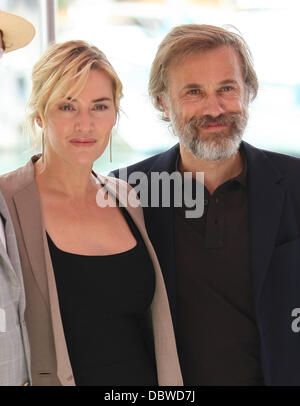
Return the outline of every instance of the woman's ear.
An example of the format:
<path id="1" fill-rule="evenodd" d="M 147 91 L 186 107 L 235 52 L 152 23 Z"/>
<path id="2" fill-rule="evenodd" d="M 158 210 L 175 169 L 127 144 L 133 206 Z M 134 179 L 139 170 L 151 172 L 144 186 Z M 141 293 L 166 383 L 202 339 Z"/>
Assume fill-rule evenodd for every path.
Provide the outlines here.
<path id="1" fill-rule="evenodd" d="M 113 127 L 117 125 L 120 118 L 120 108 L 119 106 L 118 111 L 116 110 L 115 114 L 115 118 L 114 122 Z"/>
<path id="2" fill-rule="evenodd" d="M 36 122 L 39 127 L 42 128 L 43 126 L 42 120 L 39 115 L 38 117 L 37 115 L 36 120 Z"/>

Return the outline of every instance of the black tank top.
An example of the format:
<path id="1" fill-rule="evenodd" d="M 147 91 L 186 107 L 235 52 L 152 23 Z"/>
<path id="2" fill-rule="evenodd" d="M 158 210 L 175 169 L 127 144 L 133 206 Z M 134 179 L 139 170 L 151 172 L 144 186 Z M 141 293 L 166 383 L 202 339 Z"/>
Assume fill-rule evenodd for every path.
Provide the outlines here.
<path id="1" fill-rule="evenodd" d="M 76 385 L 98 385 L 102 386 L 129 385 L 157 385 L 157 379 L 152 332 L 149 327 L 149 309 L 153 298 L 155 286 L 155 274 L 152 262 L 139 231 L 125 209 L 120 208 L 137 242 L 135 247 L 123 253 L 103 256 L 90 256 L 68 253 L 57 248 L 47 233 L 49 248 L 56 280 L 60 308 L 65 336 Z"/>

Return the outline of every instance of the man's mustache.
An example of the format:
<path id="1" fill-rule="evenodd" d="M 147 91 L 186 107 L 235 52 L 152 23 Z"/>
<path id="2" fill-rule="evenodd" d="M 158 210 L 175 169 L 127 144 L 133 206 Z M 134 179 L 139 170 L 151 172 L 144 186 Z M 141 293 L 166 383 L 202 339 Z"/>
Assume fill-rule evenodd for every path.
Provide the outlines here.
<path id="1" fill-rule="evenodd" d="M 210 125 L 230 125 L 235 123 L 243 118 L 243 115 L 240 113 L 228 113 L 224 114 L 220 114 L 219 116 L 215 117 L 209 115 L 205 115 L 200 117 L 193 116 L 187 123 L 189 125 L 193 127 L 206 127 Z"/>

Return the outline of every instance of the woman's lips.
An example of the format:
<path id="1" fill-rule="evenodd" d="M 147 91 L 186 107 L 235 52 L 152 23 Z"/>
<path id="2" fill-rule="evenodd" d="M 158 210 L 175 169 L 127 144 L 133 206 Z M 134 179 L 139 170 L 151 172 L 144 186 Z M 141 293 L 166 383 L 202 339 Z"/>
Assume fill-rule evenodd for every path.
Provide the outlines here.
<path id="1" fill-rule="evenodd" d="M 72 139 L 70 142 L 72 145 L 80 147 L 88 147 L 93 145 L 97 142 L 96 141 L 95 139 L 87 138 L 88 139 L 74 138 L 76 139 Z"/>

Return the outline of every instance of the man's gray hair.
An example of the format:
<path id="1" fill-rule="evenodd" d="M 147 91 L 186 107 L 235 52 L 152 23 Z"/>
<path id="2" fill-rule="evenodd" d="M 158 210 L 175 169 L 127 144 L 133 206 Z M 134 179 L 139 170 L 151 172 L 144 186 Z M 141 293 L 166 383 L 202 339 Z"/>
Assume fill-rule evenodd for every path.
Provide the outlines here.
<path id="1" fill-rule="evenodd" d="M 244 82 L 248 91 L 248 100 L 254 100 L 257 94 L 258 88 L 258 80 L 253 65 L 252 56 L 249 47 L 241 35 L 223 28 L 210 25 L 188 24 L 175 27 L 167 35 L 162 42 L 159 47 L 151 69 L 149 85 L 149 94 L 153 104 L 159 110 L 163 113 L 163 108 L 161 102 L 161 98 L 168 89 L 168 69 L 172 63 L 181 61 L 185 57 L 190 54 L 215 49 L 221 46 L 230 46 L 236 50 L 240 58 Z M 164 120 L 169 121 L 168 118 L 163 117 Z"/>

